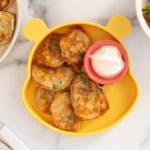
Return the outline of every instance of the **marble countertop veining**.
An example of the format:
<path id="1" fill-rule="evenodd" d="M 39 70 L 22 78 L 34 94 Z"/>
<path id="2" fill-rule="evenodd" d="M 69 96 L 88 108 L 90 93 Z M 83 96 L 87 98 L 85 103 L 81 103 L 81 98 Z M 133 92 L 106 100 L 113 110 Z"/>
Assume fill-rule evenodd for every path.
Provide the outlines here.
<path id="1" fill-rule="evenodd" d="M 0 120 L 4 122 L 31 150 L 70 150 L 68 149 L 77 150 L 75 149 L 84 150 L 82 149 L 91 150 L 121 150 L 150 150 L 150 94 L 149 90 L 150 80 L 150 71 L 147 66 L 150 66 L 150 40 L 141 29 L 136 19 L 135 8 L 135 0 L 107 0 L 103 1 L 99 0 L 51 0 L 47 1 L 39 0 L 20 0 L 20 4 L 22 17 L 20 32 L 17 42 L 10 54 L 0 66 Z M 128 49 L 131 59 L 131 64 L 133 72 L 140 86 L 140 94 L 138 102 L 132 112 L 120 123 L 111 129 L 103 133 L 87 137 L 72 137 L 58 134 L 46 128 L 37 122 L 26 110 L 22 103 L 20 94 L 21 92 L 21 88 L 26 76 L 26 65 L 28 56 L 33 44 L 25 39 L 23 36 L 23 27 L 28 20 L 32 18 L 41 18 L 47 23 L 48 27 L 52 27 L 63 22 L 75 20 L 84 20 L 91 21 L 105 25 L 110 17 L 114 15 L 125 15 L 131 20 L 133 27 L 132 33 L 126 38 L 123 41 Z"/>

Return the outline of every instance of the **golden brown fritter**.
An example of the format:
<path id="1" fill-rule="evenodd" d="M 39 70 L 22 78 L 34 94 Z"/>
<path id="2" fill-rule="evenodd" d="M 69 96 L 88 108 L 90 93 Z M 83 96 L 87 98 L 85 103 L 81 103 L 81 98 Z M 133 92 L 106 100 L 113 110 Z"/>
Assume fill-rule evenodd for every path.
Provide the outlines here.
<path id="1" fill-rule="evenodd" d="M 57 67 L 61 66 L 64 62 L 64 60 L 61 55 L 61 50 L 59 45 L 61 37 L 62 37 L 62 34 L 53 33 L 49 35 L 48 35 L 44 41 L 43 41 L 41 45 L 38 49 L 35 56 L 35 62 L 38 64 L 51 67 Z"/>
<path id="2" fill-rule="evenodd" d="M 56 93 L 55 97 L 52 103 L 50 109 L 51 107 L 51 111 L 53 119 L 53 123 L 58 127 L 61 129 L 66 130 L 74 130 L 75 119 L 75 115 L 73 111 L 73 109 L 71 105 L 70 97 L 70 93 L 68 92 L 59 92 L 57 93 Z"/>
<path id="3" fill-rule="evenodd" d="M 56 68 L 52 68 L 44 67 L 36 65 L 32 65 L 31 74 L 32 74 L 32 78 L 38 83 L 42 86 L 52 91 L 58 91 L 66 89 L 70 84 L 74 76 L 74 71 L 72 67 L 64 66 L 63 66 Z"/>
<path id="4" fill-rule="evenodd" d="M 0 0 L 0 11 L 3 10 L 7 9 L 7 8 L 12 4 L 13 0 Z"/>
<path id="5" fill-rule="evenodd" d="M 36 104 L 39 110 L 46 113 L 50 113 L 50 107 L 51 103 L 54 98 L 54 92 L 51 91 L 43 88 L 39 86 L 39 87 L 36 88 L 36 94 L 35 92 L 36 98 Z"/>
<path id="6" fill-rule="evenodd" d="M 10 41 L 13 35 L 15 23 L 15 19 L 14 15 L 13 15 L 10 13 L 2 11 L 0 11 L 0 45 L 6 43 Z"/>
<path id="7" fill-rule="evenodd" d="M 60 41 L 60 45 L 62 53 L 61 53 L 64 58 L 69 62 L 72 64 L 80 64 L 82 62 L 84 53 L 85 53 L 88 48 L 91 44 L 91 41 L 87 34 L 82 29 L 76 28 L 77 29 L 72 29 L 65 35 L 64 35 Z"/>
<path id="8" fill-rule="evenodd" d="M 103 89 L 98 88 L 96 84 L 92 81 L 84 74 L 78 74 L 74 79 L 72 84 L 71 87 L 71 99 L 72 105 L 74 109 L 76 115 L 82 119 L 85 120 L 97 118 L 99 116 L 105 113 L 108 108 L 109 108 L 107 100 L 102 90 Z"/>

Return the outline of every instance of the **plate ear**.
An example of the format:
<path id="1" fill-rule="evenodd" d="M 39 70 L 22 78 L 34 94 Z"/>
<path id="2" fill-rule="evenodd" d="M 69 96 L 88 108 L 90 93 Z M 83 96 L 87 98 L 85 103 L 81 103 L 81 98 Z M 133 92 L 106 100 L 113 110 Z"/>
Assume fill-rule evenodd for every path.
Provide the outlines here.
<path id="1" fill-rule="evenodd" d="M 111 18 L 108 23 L 106 27 L 106 31 L 107 30 L 119 39 L 121 39 L 125 37 L 130 34 L 132 27 L 130 22 L 129 19 L 123 16 L 115 16 Z"/>
<path id="2" fill-rule="evenodd" d="M 28 22 L 27 23 L 24 28 L 24 36 L 29 40 L 35 43 L 39 41 L 45 36 L 49 29 L 48 29 L 46 25 L 42 20 L 38 19 L 33 19 Z"/>

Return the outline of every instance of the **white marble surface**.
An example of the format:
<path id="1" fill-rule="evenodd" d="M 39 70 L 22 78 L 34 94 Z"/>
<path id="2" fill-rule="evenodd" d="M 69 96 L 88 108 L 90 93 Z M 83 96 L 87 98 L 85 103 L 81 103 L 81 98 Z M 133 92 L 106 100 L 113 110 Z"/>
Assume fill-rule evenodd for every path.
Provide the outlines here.
<path id="1" fill-rule="evenodd" d="M 138 24 L 135 13 L 134 0 L 93 0 L 46 0 L 48 1 L 40 0 L 20 0 L 21 4 L 22 22 L 19 37 L 15 46 L 7 58 L 0 67 L 0 120 L 4 122 L 31 150 L 77 150 L 75 149 L 84 150 L 82 149 L 91 150 L 121 150 L 150 150 L 150 94 L 149 88 L 150 82 L 150 69 L 148 69 L 150 65 L 150 41 L 141 29 Z M 109 130 L 103 133 L 88 137 L 72 137 L 59 134 L 49 130 L 37 122 L 26 110 L 22 103 L 20 93 L 23 82 L 26 76 L 26 64 L 28 56 L 33 44 L 24 39 L 22 32 L 23 27 L 26 21 L 32 18 L 37 17 L 44 19 L 49 27 L 68 21 L 75 20 L 89 20 L 97 23 L 106 24 L 107 21 L 112 15 L 124 15 L 130 18 L 133 24 L 133 31 L 124 41 L 128 49 L 131 56 L 131 61 L 132 69 L 139 84 L 140 88 L 140 97 L 133 111 L 121 122 L 116 126 Z"/>

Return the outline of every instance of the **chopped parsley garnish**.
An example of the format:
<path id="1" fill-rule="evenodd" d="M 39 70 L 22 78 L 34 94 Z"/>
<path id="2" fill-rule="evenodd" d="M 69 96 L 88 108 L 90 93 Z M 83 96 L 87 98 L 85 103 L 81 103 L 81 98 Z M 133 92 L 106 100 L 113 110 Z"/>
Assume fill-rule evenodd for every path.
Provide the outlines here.
<path id="1" fill-rule="evenodd" d="M 53 85 L 52 89 L 55 90 L 59 89 L 58 88 L 57 85 L 53 84 Z"/>
<path id="2" fill-rule="evenodd" d="M 67 120 L 73 120 L 73 116 L 71 114 L 67 116 Z"/>
<path id="3" fill-rule="evenodd" d="M 88 86 L 89 85 L 89 81 L 86 79 L 83 81 L 85 86 Z"/>
<path id="4" fill-rule="evenodd" d="M 50 98 L 52 94 L 51 91 L 47 91 L 46 94 L 47 97 Z"/>
<path id="5" fill-rule="evenodd" d="M 53 83 L 52 89 L 54 90 L 58 90 L 56 89 L 60 88 L 58 87 L 64 83 L 60 80 L 58 83 L 54 84 Z"/>

